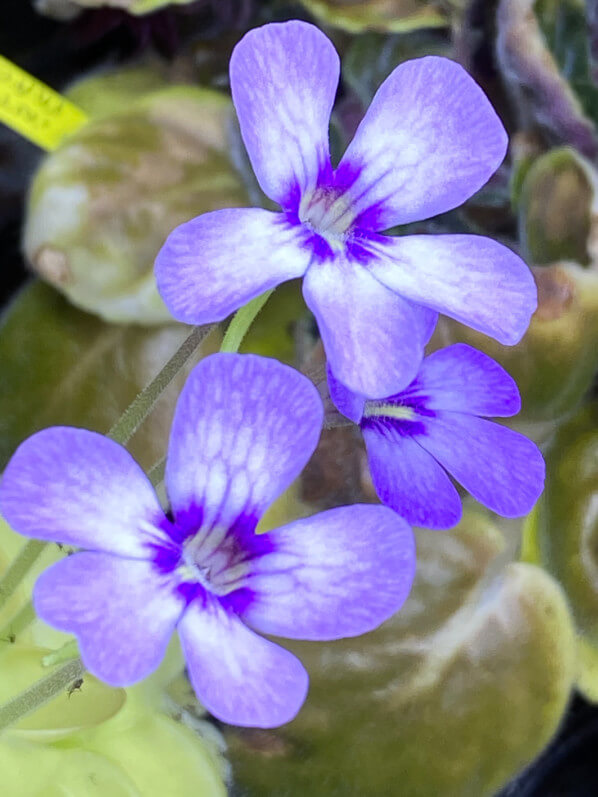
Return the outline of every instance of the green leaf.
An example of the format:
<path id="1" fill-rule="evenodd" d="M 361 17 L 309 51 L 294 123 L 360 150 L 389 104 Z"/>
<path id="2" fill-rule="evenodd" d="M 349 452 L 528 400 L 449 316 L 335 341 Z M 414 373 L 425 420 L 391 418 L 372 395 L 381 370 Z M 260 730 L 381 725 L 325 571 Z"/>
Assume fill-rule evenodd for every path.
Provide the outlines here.
<path id="1" fill-rule="evenodd" d="M 598 497 L 598 405 L 593 404 L 582 409 L 567 423 L 561 427 L 547 455 L 546 490 L 539 509 L 538 538 L 542 564 L 562 585 L 567 595 L 579 631 L 593 646 L 598 646 L 598 519 L 596 515 L 596 504 Z"/>
<path id="2" fill-rule="evenodd" d="M 585 265 L 590 263 L 589 245 L 591 236 L 595 237 L 598 206 L 596 191 L 598 184 L 598 174 L 590 162 L 568 147 L 552 150 L 536 159 L 529 169 L 522 183 L 518 206 L 519 235 L 524 256 L 531 263 L 538 265 L 551 264 L 561 260 L 569 260 Z"/>
<path id="3" fill-rule="evenodd" d="M 595 343 L 598 333 L 598 272 L 573 264 L 564 264 L 534 269 L 538 291 L 538 308 L 522 341 L 515 346 L 507 347 L 480 333 L 449 319 L 441 318 L 431 343 L 431 348 L 439 348 L 455 342 L 465 342 L 484 351 L 503 365 L 516 381 L 522 396 L 522 411 L 507 423 L 539 441 L 546 440 L 559 422 L 568 416 L 580 403 L 591 386 L 598 366 L 598 350 Z"/>
<path id="4" fill-rule="evenodd" d="M 369 30 L 393 32 L 401 33 L 423 28 L 448 27 L 448 20 L 439 3 L 428 0 L 362 0 L 358 3 L 353 0 L 301 0 L 304 6 L 322 23 L 353 33 L 358 33 Z"/>
<path id="5" fill-rule="evenodd" d="M 90 675 L 86 674 L 80 688 L 69 694 L 65 692 L 22 720 L 10 732 L 33 741 L 48 741 L 57 739 L 100 724 L 114 716 L 124 705 L 126 697 L 124 690 L 110 687 Z M 38 680 L 49 674 L 50 670 L 42 666 L 42 659 L 50 650 L 33 646 L 23 645 L 16 642 L 5 646 L 0 655 L 0 703 L 3 703 Z"/>
<path id="6" fill-rule="evenodd" d="M 0 320 L 0 466 L 4 466 L 20 442 L 35 431 L 47 426 L 59 424 L 77 425 L 105 433 L 142 388 L 152 379 L 187 336 L 190 328 L 179 324 L 147 328 L 133 326 L 108 324 L 93 316 L 76 309 L 50 287 L 38 282 L 32 282 L 22 290 Z M 185 376 L 181 374 L 165 392 L 150 416 L 132 439 L 130 449 L 144 467 L 149 468 L 164 455 L 173 408 Z M 200 348 L 200 357 L 213 350 L 220 344 L 218 335 L 213 333 Z"/>
<path id="7" fill-rule="evenodd" d="M 118 73 L 80 84 L 73 90 L 76 97 L 96 93 L 92 106 L 100 113 L 54 152 L 47 155 L 34 178 L 29 197 L 24 232 L 24 251 L 35 271 L 66 294 L 75 305 L 115 322 L 164 323 L 172 319 L 155 288 L 154 260 L 169 233 L 180 224 L 206 211 L 248 205 L 247 192 L 229 157 L 227 132 L 232 115 L 232 103 L 224 93 L 187 86 L 172 86 L 133 98 L 137 87 L 141 93 L 144 82 L 127 72 L 120 80 Z M 108 103 L 114 103 L 114 114 L 104 115 Z"/>

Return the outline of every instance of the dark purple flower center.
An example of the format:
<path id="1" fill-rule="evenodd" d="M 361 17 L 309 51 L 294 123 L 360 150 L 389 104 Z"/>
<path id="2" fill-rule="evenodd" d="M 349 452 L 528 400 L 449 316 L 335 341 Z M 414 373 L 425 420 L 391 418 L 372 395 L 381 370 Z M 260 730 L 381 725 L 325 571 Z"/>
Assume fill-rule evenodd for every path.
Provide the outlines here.
<path id="1" fill-rule="evenodd" d="M 361 423 L 361 428 L 375 428 L 383 433 L 388 432 L 393 432 L 403 436 L 410 436 L 426 434 L 426 428 L 425 419 L 434 416 L 434 412 L 426 407 L 424 397 L 411 397 L 405 394 L 399 394 L 382 400 L 370 400 L 366 402 Z"/>
<path id="2" fill-rule="evenodd" d="M 235 592 L 243 602 L 243 595 L 247 592 L 246 581 L 252 559 L 271 552 L 272 548 L 268 535 L 255 535 L 256 520 L 252 517 L 239 517 L 231 529 L 218 524 L 206 529 L 201 522 L 203 512 L 193 508 L 176 523 L 169 521 L 165 530 L 172 541 L 168 546 L 158 544 L 154 545 L 154 562 L 163 573 L 174 575 L 178 582 L 178 589 L 188 602 L 207 593 L 230 602 Z"/>

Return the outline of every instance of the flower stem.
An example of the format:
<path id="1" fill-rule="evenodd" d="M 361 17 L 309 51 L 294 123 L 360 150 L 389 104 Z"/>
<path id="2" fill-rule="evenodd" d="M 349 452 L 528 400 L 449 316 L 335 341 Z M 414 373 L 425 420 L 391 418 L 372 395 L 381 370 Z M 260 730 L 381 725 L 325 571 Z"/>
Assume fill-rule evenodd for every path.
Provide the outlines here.
<path id="1" fill-rule="evenodd" d="M 0 707 L 0 732 L 49 702 L 81 677 L 86 672 L 81 659 L 77 658 L 69 661 L 10 700 Z"/>
<path id="2" fill-rule="evenodd" d="M 256 297 L 239 309 L 231 321 L 227 329 L 220 350 L 222 352 L 237 352 L 249 328 L 273 292 L 273 288 Z"/>
<path id="3" fill-rule="evenodd" d="M 64 662 L 78 657 L 79 653 L 78 643 L 76 639 L 70 639 L 59 648 L 46 655 L 42 659 L 42 666 L 47 667 L 51 667 Z"/>
<path id="4" fill-rule="evenodd" d="M 42 552 L 47 543 L 43 541 L 33 539 L 27 541 L 21 549 L 4 575 L 0 582 L 0 610 L 4 607 L 17 588 L 20 583 Z"/>
<path id="5" fill-rule="evenodd" d="M 195 327 L 180 347 L 153 380 L 138 395 L 108 432 L 107 436 L 122 445 L 127 443 L 151 411 L 161 395 L 188 360 L 216 325 L 208 325 L 200 327 Z"/>
<path id="6" fill-rule="evenodd" d="M 11 641 L 15 638 L 27 627 L 32 623 L 36 616 L 32 602 L 30 600 L 13 618 L 0 629 L 0 640 L 7 640 Z"/>

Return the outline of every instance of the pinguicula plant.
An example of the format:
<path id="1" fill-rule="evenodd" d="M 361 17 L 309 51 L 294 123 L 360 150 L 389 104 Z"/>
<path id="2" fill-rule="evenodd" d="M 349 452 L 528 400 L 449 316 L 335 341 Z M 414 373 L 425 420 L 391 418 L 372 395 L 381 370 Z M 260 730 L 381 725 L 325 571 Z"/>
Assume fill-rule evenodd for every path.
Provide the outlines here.
<path id="1" fill-rule="evenodd" d="M 496 362 L 470 347 L 456 345 L 423 357 L 440 312 L 512 346 L 521 339 L 537 304 L 532 273 L 513 250 L 477 235 L 389 235 L 389 228 L 434 216 L 459 206 L 483 186 L 505 157 L 507 134 L 485 95 L 463 68 L 445 58 L 429 57 L 403 63 L 383 83 L 337 167 L 331 163 L 327 130 L 339 79 L 339 58 L 330 41 L 315 26 L 295 21 L 251 30 L 234 49 L 230 66 L 232 94 L 247 151 L 262 189 L 281 209 L 235 208 L 209 212 L 173 230 L 156 260 L 157 285 L 174 318 L 194 325 L 221 321 L 240 308 L 229 326 L 220 352 L 200 362 L 189 376 L 176 405 L 164 475 L 166 502 L 162 505 L 153 487 L 163 478 L 159 462 L 149 478 L 123 447 L 209 329 L 197 329 L 107 436 L 72 427 L 54 427 L 37 432 L 17 449 L 0 483 L 0 510 L 15 531 L 38 540 L 64 543 L 82 549 L 43 572 L 34 589 L 35 612 L 49 624 L 77 637 L 84 667 L 111 685 L 131 685 L 157 668 L 176 627 L 198 700 L 218 719 L 238 725 L 272 727 L 292 720 L 304 702 L 309 677 L 297 657 L 261 635 L 310 640 L 332 640 L 370 632 L 399 610 L 409 594 L 415 570 L 415 548 L 410 523 L 445 529 L 460 520 L 461 502 L 451 476 L 489 508 L 508 517 L 529 512 L 543 487 L 544 467 L 540 452 L 528 439 L 487 418 L 515 415 L 520 405 L 516 384 Z M 343 505 L 262 533 L 256 527 L 267 508 L 298 478 L 316 448 L 324 419 L 321 398 L 308 377 L 274 360 L 235 352 L 269 291 L 282 282 L 303 276 L 304 299 L 315 316 L 328 359 L 330 394 L 341 413 L 360 425 L 366 442 L 374 485 L 383 504 Z M 42 682 L 0 709 L 0 730 L 49 698 Z M 52 680 L 53 690 L 63 687 L 75 671 L 72 666 Z M 27 570 L 39 549 L 26 547 L 19 568 Z M 0 586 L 0 604 L 11 591 Z"/>

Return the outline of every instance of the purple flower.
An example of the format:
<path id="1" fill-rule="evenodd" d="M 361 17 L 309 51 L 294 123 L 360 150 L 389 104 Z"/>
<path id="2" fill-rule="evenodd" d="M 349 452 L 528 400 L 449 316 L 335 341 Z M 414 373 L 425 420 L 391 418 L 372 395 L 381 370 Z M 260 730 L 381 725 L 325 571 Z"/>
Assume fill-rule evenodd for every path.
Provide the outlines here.
<path id="1" fill-rule="evenodd" d="M 399 609 L 411 588 L 415 558 L 413 536 L 407 523 L 386 507 L 359 505 L 337 508 L 294 522 L 264 535 L 253 532 L 266 507 L 297 478 L 316 446 L 322 422 L 322 406 L 315 387 L 299 373 L 275 361 L 251 355 L 218 354 L 205 359 L 192 372 L 179 399 L 171 433 L 165 479 L 171 509 L 165 514 L 148 479 L 126 450 L 102 435 L 76 428 L 54 427 L 37 433 L 21 445 L 7 467 L 0 488 L 0 506 L 7 521 L 21 534 L 89 549 L 62 560 L 43 573 L 34 588 L 34 603 L 39 616 L 52 626 L 77 635 L 83 660 L 90 671 L 111 685 L 129 685 L 148 675 L 160 662 L 176 625 L 192 682 L 201 702 L 218 718 L 237 725 L 275 726 L 291 720 L 305 699 L 308 677 L 300 662 L 290 653 L 254 632 L 311 640 L 326 640 L 357 635 L 373 629 Z"/>
<path id="2" fill-rule="evenodd" d="M 483 417 L 510 417 L 520 410 L 520 397 L 514 380 L 490 357 L 464 344 L 454 344 L 426 357 L 415 380 L 404 391 L 380 400 L 368 400 L 349 391 L 328 371 L 331 398 L 341 413 L 360 425 L 366 446 L 373 483 L 380 499 L 412 524 L 433 528 L 449 528 L 461 518 L 461 499 L 447 472 L 479 501 L 500 515 L 514 517 L 526 514 L 531 510 L 543 489 L 545 470 L 543 458 L 535 444 L 522 435 Z"/>
<path id="3" fill-rule="evenodd" d="M 286 280 L 304 276 L 303 291 L 306 303 L 315 315 L 331 366 L 339 379 L 351 389 L 368 396 L 390 395 L 414 379 L 439 311 L 508 344 L 518 343 L 536 306 L 536 290 L 530 271 L 516 254 L 492 240 L 474 235 L 417 235 L 393 238 L 379 233 L 389 227 L 425 219 L 457 207 L 483 186 L 505 157 L 507 134 L 485 95 L 462 67 L 448 59 L 430 56 L 400 64 L 382 84 L 337 169 L 332 169 L 327 129 L 339 78 L 339 58 L 331 42 L 314 25 L 294 21 L 251 30 L 235 48 L 230 63 L 231 87 L 245 145 L 261 187 L 283 210 L 279 214 L 261 209 L 226 209 L 204 214 L 173 230 L 155 262 L 158 287 L 167 307 L 178 320 L 198 324 L 221 320 L 252 298 Z"/>

